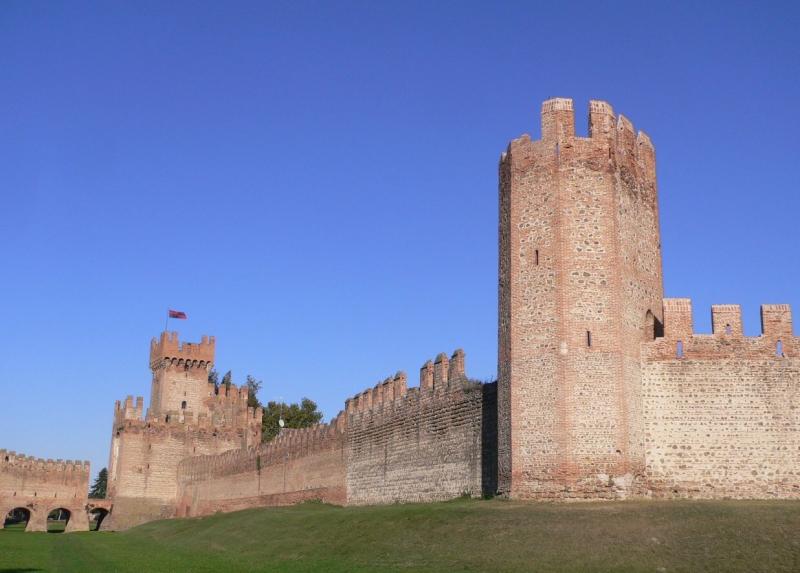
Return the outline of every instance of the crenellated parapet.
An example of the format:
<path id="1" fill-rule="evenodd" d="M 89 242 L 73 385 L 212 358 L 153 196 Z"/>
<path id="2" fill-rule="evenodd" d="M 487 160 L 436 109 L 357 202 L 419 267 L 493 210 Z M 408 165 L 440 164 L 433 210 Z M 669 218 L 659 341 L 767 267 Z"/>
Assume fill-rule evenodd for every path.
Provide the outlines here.
<path id="1" fill-rule="evenodd" d="M 144 399 L 140 396 L 136 397 L 134 403 L 134 397 L 130 395 L 123 401 L 116 400 L 114 414 L 115 424 L 123 420 L 143 420 L 144 406 Z"/>
<path id="2" fill-rule="evenodd" d="M 800 339 L 794 336 L 790 306 L 786 304 L 761 305 L 761 336 L 744 336 L 741 306 L 732 304 L 712 305 L 711 310 L 712 334 L 694 333 L 691 299 L 685 298 L 675 298 L 663 300 L 664 336 L 643 344 L 645 360 L 659 361 L 670 360 L 702 360 L 723 358 L 740 359 L 772 358 L 779 359 L 800 357 Z"/>
<path id="3" fill-rule="evenodd" d="M 632 122 L 624 115 L 616 115 L 610 103 L 599 100 L 590 100 L 588 115 L 588 137 L 577 136 L 575 132 L 575 116 L 572 98 L 553 98 L 541 103 L 541 138 L 533 141 L 528 133 L 511 141 L 506 151 L 501 156 L 501 175 L 505 166 L 517 171 L 527 169 L 533 164 L 543 167 L 576 162 L 589 162 L 597 169 L 613 172 L 617 168 L 621 168 L 648 183 L 655 185 L 655 149 L 649 136 L 644 132 L 636 130 Z"/>
<path id="4" fill-rule="evenodd" d="M 173 365 L 206 368 L 210 369 L 213 364 L 215 356 L 215 337 L 202 336 L 200 343 L 181 342 L 177 332 L 161 332 L 159 339 L 153 338 L 150 347 L 150 364 L 152 369 L 159 365 L 169 364 Z"/>
<path id="5" fill-rule="evenodd" d="M 360 415 L 370 412 L 380 412 L 384 410 L 389 410 L 403 403 L 412 396 L 416 399 L 445 394 L 462 388 L 464 383 L 467 379 L 465 372 L 465 354 L 462 349 L 458 349 L 449 357 L 446 353 L 441 353 L 433 360 L 428 361 L 420 368 L 419 387 L 409 389 L 406 372 L 399 371 L 393 376 L 388 378 L 350 398 L 345 401 L 345 412 L 347 416 Z"/>
<path id="6" fill-rule="evenodd" d="M 14 471 L 28 474 L 37 473 L 41 475 L 52 474 L 57 472 L 75 474 L 84 474 L 88 477 L 90 470 L 90 462 L 79 460 L 47 459 L 31 456 L 4 449 L 0 449 L 0 472 L 9 472 Z"/>

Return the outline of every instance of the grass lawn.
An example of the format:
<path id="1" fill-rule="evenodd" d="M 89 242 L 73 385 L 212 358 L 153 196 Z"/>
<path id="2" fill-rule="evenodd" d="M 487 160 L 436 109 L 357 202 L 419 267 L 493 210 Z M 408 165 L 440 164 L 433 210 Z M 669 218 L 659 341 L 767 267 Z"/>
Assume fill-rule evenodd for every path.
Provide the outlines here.
<path id="1" fill-rule="evenodd" d="M 800 502 L 747 501 L 701 502 L 686 501 L 561 504 L 530 504 L 497 500 L 485 501 L 460 500 L 440 504 L 341 508 L 312 503 L 293 507 L 257 509 L 209 517 L 155 522 L 121 533 L 32 534 L 14 530 L 0 531 L 0 571 L 97 571 L 106 572 L 213 571 L 346 572 L 369 571 L 546 571 L 569 572 L 630 571 L 668 572 L 683 571 L 728 571 L 757 572 L 800 571 Z"/>

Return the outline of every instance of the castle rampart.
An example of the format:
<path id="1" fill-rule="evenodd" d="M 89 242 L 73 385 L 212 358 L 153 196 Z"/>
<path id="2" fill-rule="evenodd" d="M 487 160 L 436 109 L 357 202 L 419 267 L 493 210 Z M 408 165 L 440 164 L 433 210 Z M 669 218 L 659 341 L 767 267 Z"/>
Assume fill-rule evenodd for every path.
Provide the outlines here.
<path id="1" fill-rule="evenodd" d="M 469 381 L 464 370 L 464 352 L 459 349 L 450 357 L 440 353 L 435 360 L 426 362 L 420 370 L 420 385 L 416 388 L 405 389 L 405 374 L 399 372 L 394 378 L 394 387 L 402 390 L 391 401 L 353 412 L 347 422 L 347 503 L 364 504 L 431 501 L 449 499 L 463 495 L 480 496 L 485 489 L 494 492 L 493 468 L 495 447 L 488 447 L 488 453 L 481 448 L 485 437 L 494 438 L 497 429 L 487 426 L 494 422 L 484 418 L 484 402 L 494 404 L 494 384 L 485 385 Z M 379 388 L 390 386 L 391 378 L 360 395 L 371 393 L 374 397 Z"/>
<path id="2" fill-rule="evenodd" d="M 761 307 L 762 335 L 752 337 L 743 335 L 740 306 L 736 305 L 716 305 L 712 307 L 713 332 L 708 334 L 693 333 L 691 300 L 687 299 L 665 299 L 664 304 L 664 337 L 644 344 L 642 378 L 648 487 L 652 495 L 660 497 L 762 498 L 800 498 L 800 339 L 792 335 L 791 314 L 789 305 L 765 305 Z"/>
<path id="3" fill-rule="evenodd" d="M 219 511 L 228 511 L 259 506 L 285 505 L 308 499 L 318 499 L 330 503 L 345 504 L 345 466 L 343 413 L 330 423 L 299 430 L 285 429 L 272 441 L 253 448 L 231 451 L 216 455 L 192 457 L 181 462 L 178 471 L 179 494 L 178 515 L 203 515 Z"/>
<path id="4" fill-rule="evenodd" d="M 467 380 L 464 368 L 464 352 L 458 349 L 451 357 L 441 354 L 420 369 L 420 388 L 407 388 L 407 376 L 402 371 L 345 401 L 345 410 L 329 423 L 302 430 L 283 429 L 273 441 L 255 448 L 188 458 L 178 468 L 180 515 L 198 515 L 247 507 L 292 503 L 305 499 L 317 499 L 340 504 L 382 503 L 447 499 L 465 494 L 478 495 L 487 488 L 494 492 L 495 446 L 481 447 L 496 439 L 494 415 L 486 416 L 486 409 L 494 410 L 495 384 L 483 385 Z"/>

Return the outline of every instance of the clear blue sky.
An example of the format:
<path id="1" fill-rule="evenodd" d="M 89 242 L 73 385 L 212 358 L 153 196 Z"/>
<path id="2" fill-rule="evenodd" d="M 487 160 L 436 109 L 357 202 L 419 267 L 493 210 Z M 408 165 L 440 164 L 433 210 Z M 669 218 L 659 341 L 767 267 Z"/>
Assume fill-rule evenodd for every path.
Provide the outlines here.
<path id="1" fill-rule="evenodd" d="M 148 341 L 162 329 L 167 306 L 186 311 L 191 319 L 173 324 L 188 341 L 216 334 L 218 370 L 233 370 L 235 383 L 251 373 L 264 381 L 261 399 L 312 397 L 330 419 L 347 397 L 404 368 L 415 385 L 419 366 L 438 352 L 465 348 L 469 374 L 487 380 L 496 372 L 497 160 L 509 140 L 526 132 L 538 138 L 539 103 L 550 96 L 574 97 L 581 134 L 589 98 L 606 99 L 652 137 L 657 150 L 666 294 L 693 297 L 697 330 L 708 331 L 711 303 L 742 303 L 747 335 L 759 334 L 758 304 L 791 302 L 800 321 L 798 229 L 800 142 L 800 14 L 797 3 L 652 3 L 282 2 L 4 2 L 0 3 L 0 254 L 3 276 L 0 300 L 0 446 L 43 457 L 90 458 L 95 472 L 107 463 L 114 400 L 133 394 L 149 398 Z"/>

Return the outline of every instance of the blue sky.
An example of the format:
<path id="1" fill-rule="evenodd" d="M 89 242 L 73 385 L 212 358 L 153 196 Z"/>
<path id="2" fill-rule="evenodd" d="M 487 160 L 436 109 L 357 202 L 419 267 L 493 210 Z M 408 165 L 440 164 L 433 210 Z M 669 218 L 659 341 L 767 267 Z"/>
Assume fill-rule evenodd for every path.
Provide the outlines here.
<path id="1" fill-rule="evenodd" d="M 91 459 L 94 472 L 107 463 L 114 400 L 133 394 L 149 397 L 148 344 L 163 327 L 166 307 L 187 311 L 190 320 L 172 323 L 188 341 L 216 334 L 218 370 L 232 369 L 237 383 L 250 373 L 264 381 L 261 399 L 312 397 L 330 419 L 347 397 L 403 368 L 416 384 L 418 366 L 439 352 L 464 347 L 470 375 L 489 380 L 496 371 L 497 160 L 509 140 L 526 132 L 538 138 L 539 103 L 551 96 L 574 97 L 580 134 L 585 132 L 588 99 L 605 99 L 653 138 L 657 152 L 666 295 L 694 298 L 696 330 L 708 332 L 711 303 L 741 303 L 747 335 L 759 334 L 758 304 L 786 301 L 800 314 L 800 257 L 797 244 L 800 149 L 800 10 L 797 3 L 655 3 L 282 2 L 4 2 L 0 4 L 0 263 L 4 277 L 0 299 L 0 446 L 43 457 Z"/>

